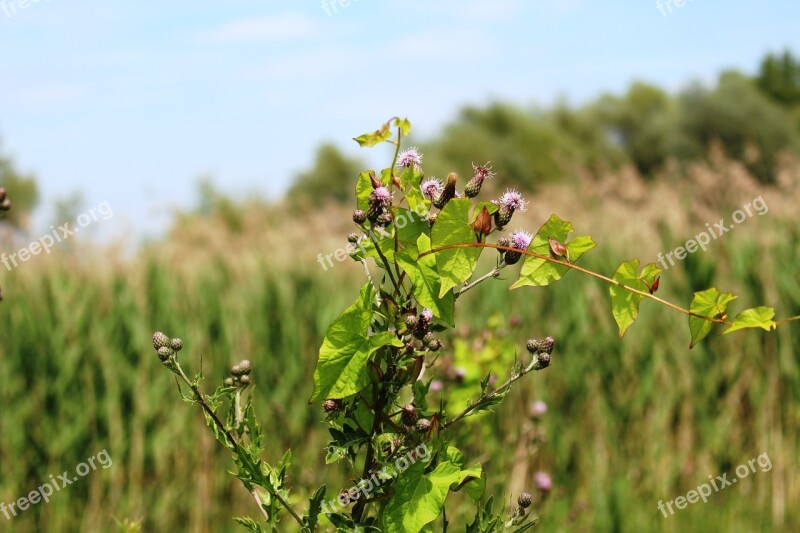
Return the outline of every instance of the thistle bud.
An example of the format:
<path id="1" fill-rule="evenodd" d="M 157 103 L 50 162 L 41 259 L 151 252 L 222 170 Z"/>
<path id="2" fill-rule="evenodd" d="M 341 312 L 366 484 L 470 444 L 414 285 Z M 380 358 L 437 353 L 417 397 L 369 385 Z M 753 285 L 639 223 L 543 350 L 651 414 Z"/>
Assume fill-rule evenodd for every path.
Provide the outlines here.
<path id="1" fill-rule="evenodd" d="M 241 367 L 239 364 L 234 364 L 231 368 L 230 373 L 234 376 L 238 377 L 244 374 Z"/>
<path id="2" fill-rule="evenodd" d="M 245 360 L 241 360 L 238 364 L 243 375 L 250 374 L 252 367 L 251 362 L 247 359 L 243 359 Z"/>
<path id="3" fill-rule="evenodd" d="M 352 215 L 353 220 L 356 224 L 361 225 L 367 220 L 367 214 L 362 210 L 358 209 L 353 212 L 353 217 Z"/>
<path id="4" fill-rule="evenodd" d="M 348 242 L 352 244 L 354 244 L 358 243 L 359 238 L 357 233 L 350 233 L 347 238 Z"/>
<path id="5" fill-rule="evenodd" d="M 427 345 L 436 340 L 435 334 L 432 332 L 427 332 L 422 339 L 423 344 Z"/>
<path id="6" fill-rule="evenodd" d="M 441 192 L 432 202 L 434 206 L 442 210 L 448 202 L 456 196 L 456 190 L 457 174 L 451 172 L 448 176 L 446 184 Z"/>
<path id="7" fill-rule="evenodd" d="M 11 208 L 11 203 L 10 199 L 6 198 L 1 201 L 0 203 L 0 209 L 3 211 L 9 211 Z"/>
<path id="8" fill-rule="evenodd" d="M 532 339 L 529 340 L 526 346 L 529 352 L 533 354 L 538 353 L 543 353 L 552 354 L 555 344 L 555 340 L 549 336 L 544 339 L 540 340 Z"/>
<path id="9" fill-rule="evenodd" d="M 176 352 L 179 352 L 183 347 L 183 341 L 179 338 L 175 338 L 170 341 L 170 345 L 172 349 Z"/>
<path id="10" fill-rule="evenodd" d="M 473 198 L 479 194 L 484 180 L 493 178 L 495 173 L 491 172 L 491 168 L 488 163 L 486 165 L 478 166 L 473 164 L 474 174 L 470 181 L 468 183 L 465 189 L 465 195 L 469 198 Z"/>
<path id="11" fill-rule="evenodd" d="M 245 374 L 240 377 L 239 380 L 242 386 L 245 387 L 249 385 L 251 381 L 250 375 L 249 374 Z"/>
<path id="12" fill-rule="evenodd" d="M 385 227 L 391 225 L 393 220 L 393 216 L 389 211 L 385 211 L 379 215 L 376 219 L 376 223 L 380 226 Z"/>
<path id="13" fill-rule="evenodd" d="M 234 379 L 231 377 L 226 377 L 223 382 L 224 386 L 229 387 L 233 387 L 235 384 Z"/>
<path id="14" fill-rule="evenodd" d="M 501 207 L 495 214 L 495 223 L 498 229 L 502 230 L 510 221 L 515 211 L 524 211 L 526 202 L 525 201 L 520 193 L 514 190 L 508 190 L 502 196 L 499 201 L 495 201 Z"/>
<path id="15" fill-rule="evenodd" d="M 523 492 L 518 499 L 518 504 L 522 509 L 526 509 L 531 506 L 532 502 L 532 495 L 527 492 Z"/>
<path id="16" fill-rule="evenodd" d="M 442 342 L 437 339 L 432 340 L 428 345 L 428 349 L 434 352 L 440 350 L 442 346 Z"/>
<path id="17" fill-rule="evenodd" d="M 431 421 L 427 419 L 423 418 L 424 419 L 419 419 L 416 423 L 416 430 L 420 433 L 426 433 L 430 431 L 431 427 Z"/>
<path id="18" fill-rule="evenodd" d="M 412 315 L 410 315 L 406 317 L 405 322 L 407 328 L 409 329 L 413 329 L 417 323 L 418 320 L 416 316 Z"/>
<path id="19" fill-rule="evenodd" d="M 331 399 L 326 399 L 323 405 L 323 408 L 326 413 L 337 412 L 341 409 L 341 405 L 339 400 Z"/>
<path id="20" fill-rule="evenodd" d="M 536 355 L 536 361 L 534 364 L 534 370 L 541 370 L 548 367 L 551 361 L 551 355 L 545 352 L 541 352 Z"/>
<path id="21" fill-rule="evenodd" d="M 171 342 L 168 336 L 161 332 L 157 332 L 153 334 L 153 345 L 156 350 L 163 347 L 171 347 Z"/>
<path id="22" fill-rule="evenodd" d="M 499 246 L 509 247 L 511 246 L 511 242 L 509 238 L 507 237 L 500 237 L 497 242 L 498 247 Z M 499 254 L 502 256 L 506 254 L 506 250 L 498 249 Z"/>
<path id="23" fill-rule="evenodd" d="M 416 408 L 413 404 L 409 404 L 404 407 L 401 415 L 401 419 L 404 425 L 409 426 L 413 426 L 417 422 L 418 418 L 418 413 Z"/>
<path id="24" fill-rule="evenodd" d="M 429 225 L 433 226 L 436 221 L 438 217 L 438 213 L 430 213 L 427 218 Z"/>
<path id="25" fill-rule="evenodd" d="M 171 348 L 166 346 L 162 346 L 157 349 L 157 354 L 159 358 L 162 362 L 170 358 L 174 353 Z"/>

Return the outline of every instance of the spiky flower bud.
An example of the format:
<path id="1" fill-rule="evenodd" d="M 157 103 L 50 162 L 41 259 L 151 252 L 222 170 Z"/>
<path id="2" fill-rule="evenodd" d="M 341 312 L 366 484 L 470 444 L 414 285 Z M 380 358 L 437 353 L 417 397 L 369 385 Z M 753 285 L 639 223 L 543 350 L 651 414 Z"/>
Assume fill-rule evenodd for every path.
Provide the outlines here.
<path id="1" fill-rule="evenodd" d="M 501 207 L 495 214 L 495 225 L 501 230 L 509 223 L 515 211 L 524 211 L 526 203 L 521 194 L 515 190 L 509 189 L 502 196 L 499 201 L 495 201 Z"/>
<path id="2" fill-rule="evenodd" d="M 491 170 L 488 162 L 486 165 L 475 166 L 473 163 L 474 175 L 468 183 L 465 189 L 465 195 L 469 198 L 473 198 L 479 194 L 484 180 L 494 178 L 494 174 Z"/>
<path id="3" fill-rule="evenodd" d="M 544 339 L 540 340 L 534 339 L 530 339 L 527 344 L 527 348 L 530 353 L 534 354 L 539 353 L 543 353 L 552 354 L 555 344 L 555 340 L 550 335 Z"/>
<path id="4" fill-rule="evenodd" d="M 337 412 L 341 409 L 341 404 L 339 400 L 333 399 L 326 399 L 323 405 L 323 408 L 326 413 Z"/>
<path id="5" fill-rule="evenodd" d="M 179 352 L 183 347 L 183 341 L 179 338 L 173 338 L 170 342 L 170 346 L 174 351 Z"/>
<path id="6" fill-rule="evenodd" d="M 428 332 L 422 339 L 423 344 L 427 345 L 436 340 L 436 335 L 432 332 Z"/>
<path id="7" fill-rule="evenodd" d="M 389 226 L 393 220 L 393 216 L 389 211 L 385 211 L 379 215 L 376 220 L 376 223 L 380 226 L 384 227 Z"/>
<path id="8" fill-rule="evenodd" d="M 419 419 L 416 423 L 416 430 L 421 433 L 426 433 L 430 431 L 431 427 L 431 421 L 427 419 L 423 418 L 424 419 Z"/>
<path id="9" fill-rule="evenodd" d="M 417 339 L 423 339 L 427 335 L 429 328 L 429 322 L 424 321 L 426 320 L 418 319 L 412 331 L 412 335 Z"/>
<path id="10" fill-rule="evenodd" d="M 520 250 L 527 250 L 530 245 L 532 240 L 532 236 L 530 233 L 523 231 L 515 231 L 510 238 L 511 247 Z M 505 255 L 504 260 L 507 265 L 512 265 L 518 262 L 522 255 L 522 253 L 507 251 Z"/>
<path id="11" fill-rule="evenodd" d="M 407 328 L 409 329 L 413 329 L 417 323 L 418 320 L 416 316 L 412 315 L 410 315 L 406 317 L 405 322 Z"/>
<path id="12" fill-rule="evenodd" d="M 230 377 L 226 377 L 223 382 L 224 386 L 228 387 L 232 387 L 235 385 L 234 378 Z"/>
<path id="13" fill-rule="evenodd" d="M 251 381 L 250 375 L 248 374 L 244 374 L 246 375 L 242 375 L 239 379 L 243 387 L 245 387 L 249 385 Z"/>
<path id="14" fill-rule="evenodd" d="M 446 184 L 441 192 L 433 201 L 433 205 L 439 209 L 443 209 L 448 202 L 456 196 L 456 192 L 457 174 L 452 172 L 448 176 Z"/>
<path id="15" fill-rule="evenodd" d="M 428 347 L 431 351 L 435 352 L 441 349 L 442 345 L 442 342 L 438 339 L 434 339 L 434 340 L 429 343 L 428 342 Z"/>
<path id="16" fill-rule="evenodd" d="M 418 413 L 416 408 L 413 404 L 409 404 L 404 407 L 401 415 L 401 419 L 404 425 L 408 426 L 412 426 L 417 422 L 418 418 Z"/>
<path id="17" fill-rule="evenodd" d="M 160 360 L 165 361 L 171 357 L 174 353 L 170 347 L 166 346 L 162 346 L 157 349 L 157 354 Z"/>
<path id="18" fill-rule="evenodd" d="M 428 223 L 429 223 L 432 227 L 436 221 L 438 217 L 438 213 L 430 213 L 427 218 Z"/>
<path id="19" fill-rule="evenodd" d="M 526 509 L 531 506 L 532 502 L 532 495 L 527 492 L 523 492 L 518 499 L 518 503 L 521 508 Z"/>
<path id="20" fill-rule="evenodd" d="M 421 164 L 422 154 L 419 153 L 416 148 L 409 148 L 399 154 L 397 162 L 397 166 L 402 167 L 408 168 L 413 166 L 416 170 L 420 170 Z"/>
<path id="21" fill-rule="evenodd" d="M 244 373 L 242 370 L 241 366 L 239 364 L 235 364 L 231 367 L 230 371 L 232 375 L 238 377 L 243 375 Z"/>
<path id="22" fill-rule="evenodd" d="M 358 234 L 353 232 L 353 233 L 348 234 L 348 235 L 347 239 L 349 243 L 354 244 L 358 243 L 359 238 Z"/>
<path id="23" fill-rule="evenodd" d="M 536 355 L 536 361 L 533 368 L 536 370 L 541 370 L 548 367 L 551 361 L 551 355 L 545 352 L 541 352 Z"/>
<path id="24" fill-rule="evenodd" d="M 433 201 L 439 196 L 443 188 L 441 181 L 435 178 L 431 178 L 421 183 L 420 188 L 424 196 Z"/>
<path id="25" fill-rule="evenodd" d="M 238 363 L 238 365 L 243 375 L 246 375 L 251 373 L 252 367 L 250 360 L 246 359 L 242 360 Z"/>
<path id="26" fill-rule="evenodd" d="M 353 212 L 353 217 L 352 215 L 353 220 L 356 224 L 361 225 L 367 220 L 367 214 L 362 210 L 358 209 Z"/>
<path id="27" fill-rule="evenodd" d="M 163 347 L 171 347 L 171 341 L 168 336 L 161 332 L 157 332 L 153 334 L 153 345 L 156 350 Z"/>

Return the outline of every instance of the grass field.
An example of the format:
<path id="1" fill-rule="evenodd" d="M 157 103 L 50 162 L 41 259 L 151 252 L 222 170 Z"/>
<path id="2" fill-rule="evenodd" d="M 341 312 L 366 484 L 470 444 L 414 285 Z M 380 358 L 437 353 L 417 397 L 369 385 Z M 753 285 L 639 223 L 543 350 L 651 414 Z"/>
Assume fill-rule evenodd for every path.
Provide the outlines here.
<path id="1" fill-rule="evenodd" d="M 198 370 L 201 355 L 208 382 L 219 383 L 232 362 L 246 356 L 254 363 L 255 404 L 273 443 L 269 459 L 277 461 L 287 447 L 293 450 L 292 482 L 298 504 L 322 481 L 332 494 L 351 483 L 343 467 L 323 468 L 327 436 L 320 407 L 307 405 L 317 350 L 328 323 L 351 303 L 364 278 L 360 266 L 345 261 L 324 272 L 315 257 L 343 245 L 348 212 L 335 209 L 307 215 L 253 206 L 204 218 L 186 216 L 163 242 L 150 245 L 131 259 L 117 259 L 113 252 L 81 248 L 34 262 L 1 279 L 6 299 L 0 306 L 0 501 L 8 503 L 105 448 L 114 466 L 96 471 L 8 521 L 0 514 L 0 529 L 18 531 L 114 531 L 116 521 L 140 520 L 144 531 L 228 531 L 234 514 L 256 514 L 247 493 L 225 470 L 233 463 L 206 431 L 199 410 L 179 400 L 175 383 L 152 353 L 150 335 L 158 328 L 182 337 L 187 345 L 180 357 Z M 484 460 L 491 492 L 503 500 L 530 487 L 535 470 L 551 472 L 555 488 L 540 509 L 542 531 L 800 531 L 800 412 L 799 327 L 788 325 L 771 334 L 755 331 L 712 337 L 689 352 L 686 317 L 645 301 L 638 322 L 620 343 L 610 311 L 607 287 L 573 272 L 552 288 L 507 292 L 508 281 L 481 285 L 459 309 L 459 337 L 446 340 L 448 346 L 499 341 L 521 350 L 528 337 L 552 335 L 558 342 L 551 368 L 523 380 L 495 416 L 485 415 L 458 432 L 456 439 L 471 461 Z M 692 255 L 663 274 L 659 295 L 687 306 L 692 292 L 713 285 L 737 294 L 736 310 L 763 304 L 774 306 L 781 317 L 800 314 L 800 232 L 795 211 L 798 204 L 797 175 L 788 176 L 785 189 L 760 189 L 731 170 L 696 169 L 687 195 L 676 194 L 666 179 L 656 187 L 617 179 L 585 186 L 580 206 L 571 200 L 572 186 L 542 190 L 528 214 L 532 230 L 553 212 L 575 222 L 579 234 L 590 233 L 601 246 L 587 256 L 584 265 L 610 275 L 621 261 L 670 250 L 745 201 L 763 193 L 771 210 L 720 239 L 706 252 Z M 773 468 L 758 472 L 666 519 L 656 505 L 680 495 L 766 452 Z M 543 436 L 533 429 L 528 406 L 538 398 L 548 403 Z M 447 506 L 456 531 L 463 530 L 467 502 L 456 496 Z M 721 193 L 717 183 L 744 183 Z M 495 333 L 480 334 L 489 320 Z M 484 270 L 495 259 L 487 251 Z"/>

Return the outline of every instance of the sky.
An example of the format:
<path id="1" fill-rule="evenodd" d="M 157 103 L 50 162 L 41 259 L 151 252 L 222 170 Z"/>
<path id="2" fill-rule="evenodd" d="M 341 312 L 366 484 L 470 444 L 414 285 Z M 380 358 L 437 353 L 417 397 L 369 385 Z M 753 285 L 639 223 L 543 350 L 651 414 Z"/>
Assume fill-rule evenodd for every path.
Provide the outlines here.
<path id="1" fill-rule="evenodd" d="M 375 129 L 392 115 L 409 117 L 418 136 L 433 136 L 466 105 L 479 105 L 498 100 L 546 105 L 562 97 L 577 105 L 607 91 L 621 93 L 632 80 L 644 80 L 675 91 L 694 79 L 711 83 L 722 69 L 733 68 L 752 73 L 765 53 L 789 48 L 800 54 L 800 2 L 767 0 L 756 3 L 739 0 L 647 0 L 596 1 L 584 0 L 389 1 L 365 0 L 225 1 L 185 0 L 122 2 L 91 0 L 0 0 L 0 136 L 3 153 L 13 157 L 19 170 L 35 174 L 43 197 L 36 224 L 45 227 L 53 222 L 46 207 L 75 192 L 82 192 L 86 210 L 106 202 L 114 210 L 106 229 L 142 237 L 165 229 L 174 211 L 196 205 L 198 178 L 211 175 L 220 189 L 235 196 L 281 197 L 296 173 L 311 166 L 316 146 L 328 140 L 378 166 L 388 157 L 385 151 L 359 149 L 351 137 Z"/>

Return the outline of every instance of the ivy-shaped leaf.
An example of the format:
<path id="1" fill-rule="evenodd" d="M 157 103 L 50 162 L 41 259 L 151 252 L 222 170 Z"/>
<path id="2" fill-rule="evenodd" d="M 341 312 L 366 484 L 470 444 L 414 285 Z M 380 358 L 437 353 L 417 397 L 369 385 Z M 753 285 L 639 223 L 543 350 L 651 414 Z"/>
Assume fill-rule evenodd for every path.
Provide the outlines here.
<path id="1" fill-rule="evenodd" d="M 389 139 L 392 135 L 389 121 L 381 126 L 378 130 L 370 133 L 366 133 L 354 138 L 355 141 L 362 147 L 372 147 Z"/>
<path id="2" fill-rule="evenodd" d="M 368 385 L 369 379 L 367 361 L 380 348 L 387 345 L 402 346 L 402 342 L 392 332 L 383 332 L 369 336 L 369 329 L 372 313 L 373 298 L 372 285 L 368 283 L 362 288 L 360 298 L 331 324 L 319 352 L 319 357 L 314 374 L 314 389 L 310 402 L 328 399 L 341 399 L 359 392 Z"/>
<path id="3" fill-rule="evenodd" d="M 551 256 L 550 239 L 566 244 L 568 258 L 570 262 L 574 263 L 586 252 L 597 245 L 589 236 L 576 237 L 567 244 L 567 237 L 574 229 L 571 222 L 562 220 L 554 213 L 546 223 L 542 226 L 534 237 L 528 250 L 543 256 Z M 560 279 L 568 271 L 569 267 L 553 263 L 541 258 L 526 256 L 518 281 L 509 288 L 514 289 L 525 286 L 545 286 Z"/>
<path id="4" fill-rule="evenodd" d="M 609 288 L 612 306 L 612 313 L 619 328 L 619 338 L 621 339 L 630 325 L 634 322 L 638 315 L 639 305 L 644 296 L 612 284 Z M 613 276 L 614 280 L 624 285 L 647 293 L 661 270 L 651 263 L 644 266 L 641 273 L 639 273 L 639 259 L 634 259 L 620 265 Z"/>
<path id="5" fill-rule="evenodd" d="M 736 298 L 732 293 L 722 293 L 713 287 L 703 291 L 695 292 L 690 307 L 690 312 L 702 316 L 712 318 L 716 318 L 725 316 L 728 304 Z M 691 336 L 690 349 L 706 337 L 711 330 L 713 323 L 698 317 L 689 315 L 689 323 Z"/>
<path id="6" fill-rule="evenodd" d="M 408 276 L 412 283 L 414 297 L 421 306 L 432 310 L 435 316 L 454 326 L 454 313 L 455 297 L 452 291 L 447 292 L 444 296 L 440 298 L 441 283 L 439 274 L 437 270 L 436 259 L 432 254 L 418 259 L 418 255 L 431 249 L 431 240 L 425 233 L 418 237 L 416 250 L 410 249 L 396 255 L 396 259 Z"/>
<path id="7" fill-rule="evenodd" d="M 432 245 L 434 249 L 448 245 L 473 243 L 477 242 L 470 218 L 471 199 L 466 198 L 450 200 L 439 214 L 432 230 Z M 435 253 L 437 268 L 442 281 L 438 296 L 442 299 L 452 288 L 461 284 L 472 276 L 482 251 L 482 247 L 466 247 L 445 250 Z"/>
<path id="8" fill-rule="evenodd" d="M 743 311 L 735 317 L 731 326 L 722 334 L 727 334 L 739 330 L 749 328 L 759 328 L 770 331 L 776 328 L 777 326 L 773 319 L 775 315 L 775 310 L 769 307 L 761 306 L 755 308 L 747 309 Z"/>
<path id="9" fill-rule="evenodd" d="M 383 519 L 384 533 L 418 533 L 428 524 L 433 521 L 441 514 L 445 499 L 451 486 L 457 486 L 470 477 L 480 477 L 480 467 L 461 471 L 461 467 L 448 461 L 443 461 L 430 474 L 424 474 L 425 463 L 417 462 L 400 474 L 395 485 L 395 495 L 386 506 Z"/>

